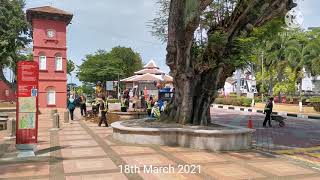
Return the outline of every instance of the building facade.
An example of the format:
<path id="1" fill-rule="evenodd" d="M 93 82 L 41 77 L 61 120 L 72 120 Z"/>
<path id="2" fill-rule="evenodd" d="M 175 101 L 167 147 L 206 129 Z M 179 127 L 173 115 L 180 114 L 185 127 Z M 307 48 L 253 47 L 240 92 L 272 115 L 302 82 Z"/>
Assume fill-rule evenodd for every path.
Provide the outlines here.
<path id="1" fill-rule="evenodd" d="M 27 10 L 27 20 L 32 24 L 33 46 L 33 53 L 34 61 L 39 62 L 39 108 L 66 108 L 67 92 L 67 51 L 66 38 L 67 26 L 70 22 L 73 16 L 72 14 L 59 9 L 48 6 L 33 8 Z"/>
<path id="2" fill-rule="evenodd" d="M 16 100 L 15 93 L 5 82 L 0 80 L 0 101 L 2 101 L 9 102 L 14 101 Z"/>

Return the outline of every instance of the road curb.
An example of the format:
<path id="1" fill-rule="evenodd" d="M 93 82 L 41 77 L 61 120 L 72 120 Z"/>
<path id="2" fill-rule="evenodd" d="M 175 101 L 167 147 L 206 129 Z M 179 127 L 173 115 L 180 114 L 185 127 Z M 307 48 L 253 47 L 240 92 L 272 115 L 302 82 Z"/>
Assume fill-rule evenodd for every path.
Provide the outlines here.
<path id="1" fill-rule="evenodd" d="M 263 112 L 264 111 L 255 109 L 242 107 L 232 106 L 216 104 L 212 104 L 211 107 L 222 109 L 233 110 L 246 112 L 250 112 L 263 114 Z M 292 113 L 282 112 L 273 112 L 273 114 L 289 117 L 301 118 L 306 119 L 316 120 L 320 120 L 320 116 L 309 115 L 301 114 Z"/>

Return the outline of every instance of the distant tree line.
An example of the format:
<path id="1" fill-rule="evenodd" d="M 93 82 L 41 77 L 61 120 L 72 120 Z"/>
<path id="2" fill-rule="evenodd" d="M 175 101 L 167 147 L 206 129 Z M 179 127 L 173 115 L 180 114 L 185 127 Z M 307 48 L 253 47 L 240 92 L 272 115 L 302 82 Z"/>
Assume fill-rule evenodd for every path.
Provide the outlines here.
<path id="1" fill-rule="evenodd" d="M 142 69 L 142 60 L 139 54 L 135 52 L 130 48 L 118 46 L 113 48 L 110 52 L 103 50 L 99 50 L 93 54 L 86 55 L 86 56 L 82 63 L 78 68 L 77 75 L 80 81 L 87 83 L 92 83 L 96 84 L 99 81 L 103 83 L 107 81 L 113 81 L 118 79 L 118 77 L 125 78 L 133 75 L 135 71 Z"/>

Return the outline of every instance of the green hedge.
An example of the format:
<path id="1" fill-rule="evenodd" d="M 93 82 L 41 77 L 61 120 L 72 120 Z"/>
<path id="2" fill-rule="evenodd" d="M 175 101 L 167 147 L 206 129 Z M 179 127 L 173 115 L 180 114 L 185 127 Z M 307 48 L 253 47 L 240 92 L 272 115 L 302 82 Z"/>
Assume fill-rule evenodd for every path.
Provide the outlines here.
<path id="1" fill-rule="evenodd" d="M 320 97 L 312 97 L 312 99 L 311 97 L 309 101 L 315 110 L 315 111 L 320 112 Z"/>
<path id="2" fill-rule="evenodd" d="M 216 104 L 230 105 L 237 106 L 241 106 L 250 107 L 251 105 L 252 100 L 250 98 L 242 97 L 229 97 L 225 98 L 216 98 L 215 101 Z"/>

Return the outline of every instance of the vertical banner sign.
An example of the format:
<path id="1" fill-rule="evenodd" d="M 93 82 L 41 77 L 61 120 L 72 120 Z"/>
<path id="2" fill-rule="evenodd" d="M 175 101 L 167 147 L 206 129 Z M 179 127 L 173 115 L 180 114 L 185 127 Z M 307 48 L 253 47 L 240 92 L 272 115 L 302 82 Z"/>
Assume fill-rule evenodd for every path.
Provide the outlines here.
<path id="1" fill-rule="evenodd" d="M 38 63 L 33 61 L 20 61 L 17 68 L 18 74 L 17 94 L 16 123 L 16 144 L 37 144 L 38 120 L 38 80 L 39 72 Z"/>

